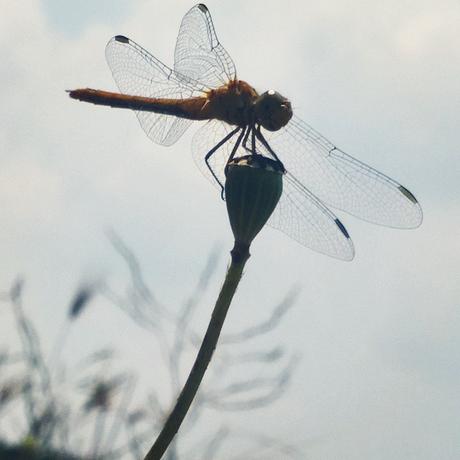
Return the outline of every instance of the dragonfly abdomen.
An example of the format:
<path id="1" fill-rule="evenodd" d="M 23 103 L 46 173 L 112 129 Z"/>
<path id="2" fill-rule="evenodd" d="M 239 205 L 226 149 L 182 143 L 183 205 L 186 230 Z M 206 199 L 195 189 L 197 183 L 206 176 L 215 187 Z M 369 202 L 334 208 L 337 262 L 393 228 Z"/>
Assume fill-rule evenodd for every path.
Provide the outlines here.
<path id="1" fill-rule="evenodd" d="M 194 120 L 203 120 L 211 118 L 209 112 L 206 108 L 209 99 L 205 96 L 182 99 L 152 98 L 140 96 L 135 96 L 86 88 L 68 91 L 71 98 L 86 102 L 116 108 L 124 108 L 139 111 L 143 111 L 169 115 Z"/>

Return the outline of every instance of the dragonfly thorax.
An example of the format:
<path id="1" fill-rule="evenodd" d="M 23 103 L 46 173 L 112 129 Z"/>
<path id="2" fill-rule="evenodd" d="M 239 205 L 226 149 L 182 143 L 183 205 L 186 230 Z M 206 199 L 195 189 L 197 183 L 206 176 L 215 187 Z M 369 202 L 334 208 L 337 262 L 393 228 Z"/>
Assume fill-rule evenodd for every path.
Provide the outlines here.
<path id="1" fill-rule="evenodd" d="M 209 115 L 206 118 L 216 118 L 232 125 L 242 126 L 246 126 L 252 122 L 253 116 L 253 110 L 255 102 L 260 96 L 255 89 L 247 83 L 241 80 L 233 80 L 226 84 L 216 89 L 210 90 L 207 94 L 207 104 L 206 111 Z"/>
<path id="2" fill-rule="evenodd" d="M 288 99 L 287 99 L 277 92 L 273 90 L 269 90 L 258 97 L 254 104 L 254 115 L 256 122 L 260 123 L 262 127 L 270 131 L 277 131 L 286 125 L 292 117 L 293 114 L 291 105 Z"/>

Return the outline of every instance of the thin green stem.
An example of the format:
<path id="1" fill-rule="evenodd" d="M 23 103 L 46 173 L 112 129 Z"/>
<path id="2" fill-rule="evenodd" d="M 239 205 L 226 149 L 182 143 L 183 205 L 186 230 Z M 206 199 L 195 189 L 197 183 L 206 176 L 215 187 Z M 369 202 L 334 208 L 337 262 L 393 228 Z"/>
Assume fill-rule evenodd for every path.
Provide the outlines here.
<path id="1" fill-rule="evenodd" d="M 179 429 L 191 405 L 200 385 L 213 354 L 229 308 L 233 297 L 243 273 L 244 266 L 249 257 L 249 252 L 248 247 L 242 248 L 236 245 L 232 253 L 232 262 L 227 272 L 225 280 L 217 300 L 205 335 L 193 366 L 185 384 L 176 402 L 175 406 L 167 419 L 159 435 L 144 460 L 160 460 Z"/>

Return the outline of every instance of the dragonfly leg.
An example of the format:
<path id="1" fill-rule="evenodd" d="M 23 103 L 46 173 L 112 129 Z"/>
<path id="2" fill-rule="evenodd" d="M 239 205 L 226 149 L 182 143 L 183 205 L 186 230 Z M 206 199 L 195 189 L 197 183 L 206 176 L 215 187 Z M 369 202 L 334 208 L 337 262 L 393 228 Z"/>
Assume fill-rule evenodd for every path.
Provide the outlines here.
<path id="1" fill-rule="evenodd" d="M 255 131 L 256 129 L 254 124 L 250 126 L 250 127 L 247 131 L 242 144 L 243 148 L 252 155 L 258 155 L 257 151 L 256 150 L 256 135 Z M 251 135 L 251 146 L 249 147 L 248 148 L 247 143 L 249 138 L 249 135 Z"/>
<path id="2" fill-rule="evenodd" d="M 230 154 L 228 159 L 224 171 L 226 176 L 227 168 L 227 167 L 230 161 L 232 161 L 236 153 L 238 148 L 240 145 L 245 134 L 247 130 L 247 126 L 245 126 L 241 128 L 242 130 Z M 222 187 L 221 193 L 221 197 L 223 201 L 224 199 L 224 187 L 220 186 Z"/>
<path id="3" fill-rule="evenodd" d="M 285 171 L 284 165 L 283 164 L 271 147 L 263 135 L 261 131 L 261 129 L 260 124 L 255 131 L 255 135 L 260 141 L 274 159 L 282 166 L 284 171 Z"/>
<path id="4" fill-rule="evenodd" d="M 215 152 L 234 135 L 242 128 L 238 127 L 232 131 L 228 134 L 220 141 L 207 153 L 205 157 L 205 161 L 206 165 L 214 178 L 221 188 L 221 195 L 223 198 L 224 191 L 224 187 L 218 178 L 211 166 L 209 162 L 210 159 Z M 241 134 L 238 139 L 240 140 Z M 234 154 L 232 149 L 233 156 Z M 244 129 L 243 132 L 244 135 Z"/>
<path id="5" fill-rule="evenodd" d="M 247 143 L 249 135 L 252 131 L 252 128 L 246 130 L 246 133 L 242 142 L 242 144 L 241 144 L 244 149 L 245 150 L 250 153 L 252 154 L 254 153 L 251 149 L 247 147 Z"/>
<path id="6" fill-rule="evenodd" d="M 234 158 L 239 147 L 244 136 L 245 140 L 247 137 L 247 126 L 243 126 L 241 129 L 241 132 L 236 141 L 229 156 L 227 161 L 227 165 L 224 166 L 227 170 L 227 166 L 233 159 Z M 243 135 L 245 135 L 246 132 L 246 136 Z"/>

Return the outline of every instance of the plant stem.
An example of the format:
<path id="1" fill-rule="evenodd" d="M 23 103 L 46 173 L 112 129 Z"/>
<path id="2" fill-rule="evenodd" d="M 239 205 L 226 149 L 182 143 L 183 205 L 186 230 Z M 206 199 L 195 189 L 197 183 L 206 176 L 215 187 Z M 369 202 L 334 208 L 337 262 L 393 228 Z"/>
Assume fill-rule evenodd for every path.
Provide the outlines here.
<path id="1" fill-rule="evenodd" d="M 186 415 L 197 392 L 213 354 L 229 308 L 233 297 L 243 273 L 244 266 L 249 257 L 249 251 L 247 246 L 243 248 L 235 244 L 235 247 L 232 252 L 232 261 L 227 271 L 226 277 L 217 300 L 205 335 L 193 366 L 185 384 L 176 402 L 175 406 L 167 419 L 160 433 L 144 460 L 160 460 L 180 427 Z"/>

